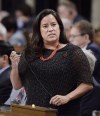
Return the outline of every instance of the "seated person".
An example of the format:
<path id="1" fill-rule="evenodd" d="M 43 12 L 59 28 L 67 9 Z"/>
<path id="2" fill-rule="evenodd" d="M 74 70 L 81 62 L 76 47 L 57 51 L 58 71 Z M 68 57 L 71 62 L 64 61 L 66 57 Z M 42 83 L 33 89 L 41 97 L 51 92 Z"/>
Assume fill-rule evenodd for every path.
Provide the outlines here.
<path id="1" fill-rule="evenodd" d="M 0 106 L 4 105 L 5 101 L 9 98 L 12 88 L 12 85 L 10 79 L 10 73 L 11 69 L 10 62 L 11 64 L 10 59 L 9 57 L 11 53 L 14 49 L 13 48 L 9 43 L 5 42 L 2 40 L 0 40 Z"/>
<path id="2" fill-rule="evenodd" d="M 100 86 L 95 85 L 95 84 L 94 82 L 94 86 L 93 90 L 92 90 L 83 97 L 81 103 L 81 116 L 92 116 L 92 112 L 95 110 L 100 110 L 100 101 L 99 103 L 100 99 Z M 91 73 L 93 73 L 96 61 L 96 57 L 92 54 L 90 50 L 87 50 L 83 49 L 83 51 L 87 57 L 90 65 Z M 93 78 L 94 80 L 94 77 Z"/>

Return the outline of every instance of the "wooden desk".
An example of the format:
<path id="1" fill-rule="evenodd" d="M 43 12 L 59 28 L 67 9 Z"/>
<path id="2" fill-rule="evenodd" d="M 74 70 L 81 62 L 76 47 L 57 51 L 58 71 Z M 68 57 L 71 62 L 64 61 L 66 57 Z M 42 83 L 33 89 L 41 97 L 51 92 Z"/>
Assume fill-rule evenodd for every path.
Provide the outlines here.
<path id="1" fill-rule="evenodd" d="M 32 106 L 25 105 L 27 106 L 16 105 L 12 105 L 12 109 L 10 110 L 14 113 L 17 113 L 21 115 L 28 116 L 56 116 L 57 110 L 48 108 L 41 107 L 35 106 L 35 108 L 30 107 Z"/>
<path id="2" fill-rule="evenodd" d="M 10 112 L 6 111 L 8 112 L 0 111 L 0 116 L 24 116 L 22 115 L 16 114 L 9 111 Z"/>
<path id="3" fill-rule="evenodd" d="M 23 106 L 19 105 L 12 105 L 10 110 L 8 111 L 0 111 L 0 116 L 56 116 L 57 110 L 49 108 L 40 107 L 36 106 L 33 108 L 31 106 L 27 105 Z"/>

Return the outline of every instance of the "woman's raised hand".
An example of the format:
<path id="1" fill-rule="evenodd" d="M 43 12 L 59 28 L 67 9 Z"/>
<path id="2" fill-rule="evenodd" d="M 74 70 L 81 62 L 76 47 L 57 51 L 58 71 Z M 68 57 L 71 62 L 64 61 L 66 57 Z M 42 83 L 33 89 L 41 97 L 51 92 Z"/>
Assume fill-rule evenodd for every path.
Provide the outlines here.
<path id="1" fill-rule="evenodd" d="M 10 57 L 11 62 L 12 66 L 12 68 L 17 68 L 18 66 L 18 65 L 20 58 L 21 55 L 18 54 L 14 51 L 12 51 Z"/>

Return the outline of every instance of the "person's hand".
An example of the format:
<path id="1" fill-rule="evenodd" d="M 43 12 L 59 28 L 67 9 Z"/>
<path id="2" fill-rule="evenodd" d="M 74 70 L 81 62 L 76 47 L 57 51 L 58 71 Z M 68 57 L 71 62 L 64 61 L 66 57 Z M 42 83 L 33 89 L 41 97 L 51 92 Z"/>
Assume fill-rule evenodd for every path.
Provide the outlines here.
<path id="1" fill-rule="evenodd" d="M 51 98 L 50 103 L 51 104 L 58 106 L 62 105 L 67 103 L 71 100 L 69 96 L 65 95 L 67 96 L 58 95 L 55 95 L 55 96 Z"/>
<path id="2" fill-rule="evenodd" d="M 18 67 L 18 65 L 20 58 L 21 55 L 18 54 L 14 51 L 12 51 L 10 57 L 11 62 L 12 66 L 12 68 L 14 68 Z"/>

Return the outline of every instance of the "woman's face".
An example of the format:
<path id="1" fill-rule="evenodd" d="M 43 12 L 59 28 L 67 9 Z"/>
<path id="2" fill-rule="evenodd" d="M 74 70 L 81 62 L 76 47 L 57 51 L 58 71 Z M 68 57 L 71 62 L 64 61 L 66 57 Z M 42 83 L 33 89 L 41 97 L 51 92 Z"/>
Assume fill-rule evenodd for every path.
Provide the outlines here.
<path id="1" fill-rule="evenodd" d="M 59 41 L 60 31 L 59 25 L 57 21 L 54 16 L 50 14 L 50 15 L 45 16 L 41 21 L 40 24 L 40 29 L 41 35 L 43 39 L 44 44 L 53 43 L 54 42 L 58 42 Z"/>

